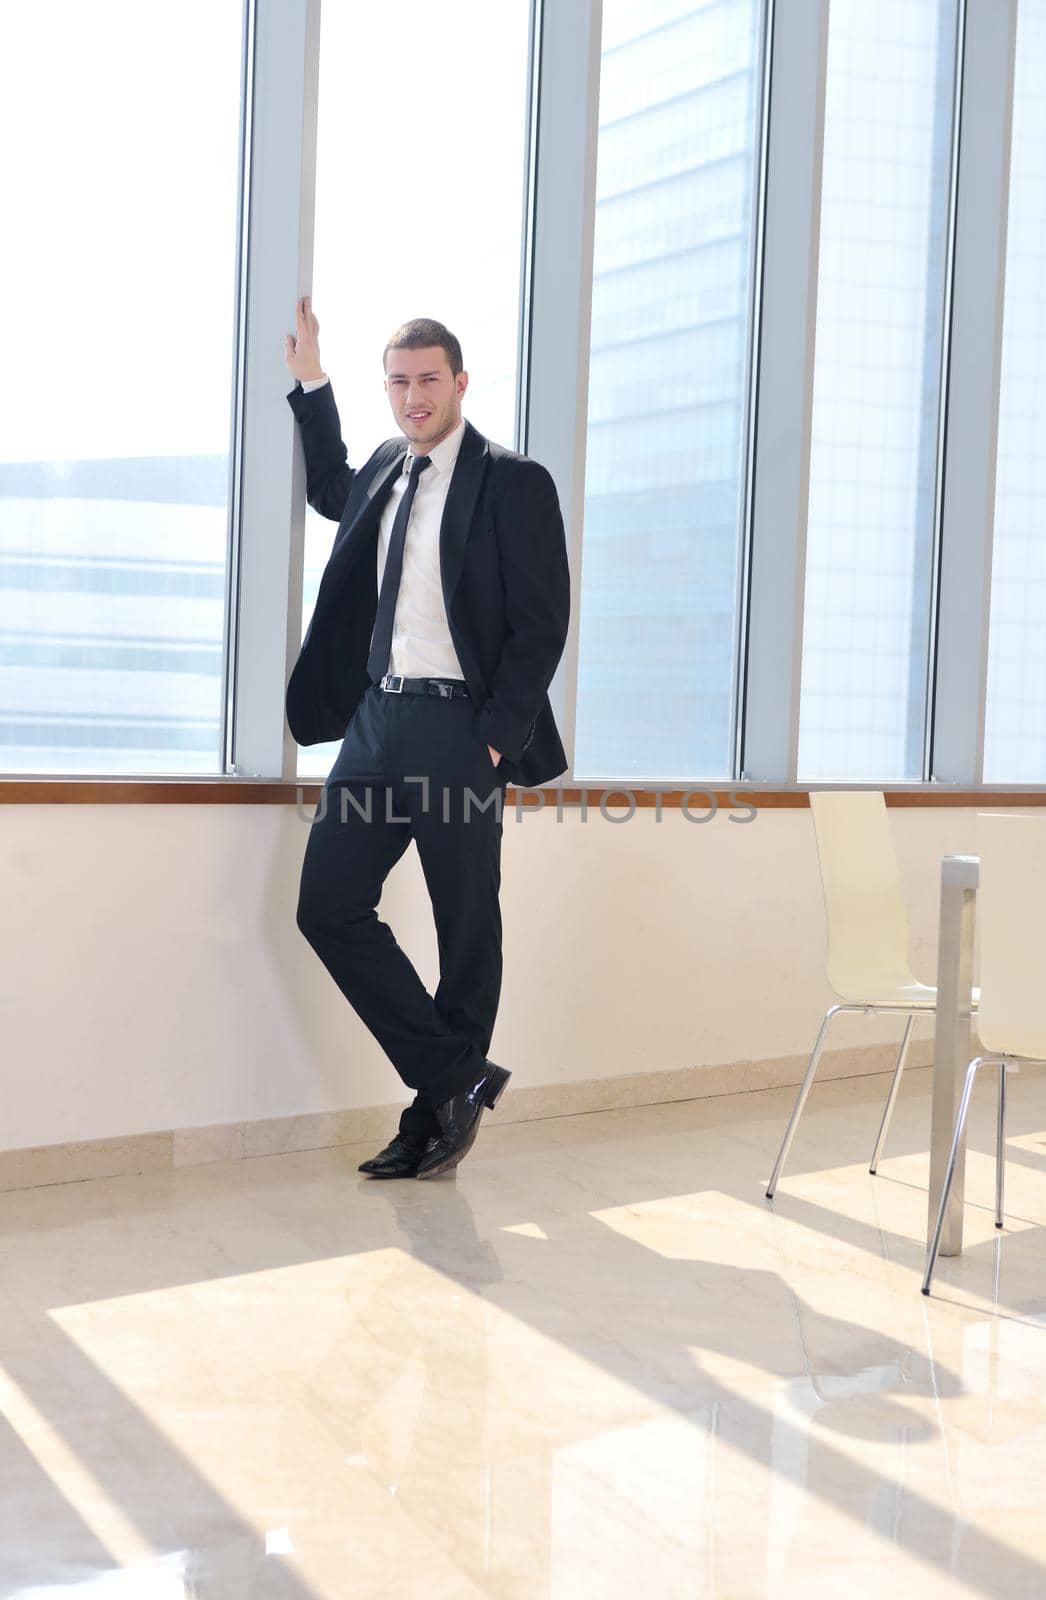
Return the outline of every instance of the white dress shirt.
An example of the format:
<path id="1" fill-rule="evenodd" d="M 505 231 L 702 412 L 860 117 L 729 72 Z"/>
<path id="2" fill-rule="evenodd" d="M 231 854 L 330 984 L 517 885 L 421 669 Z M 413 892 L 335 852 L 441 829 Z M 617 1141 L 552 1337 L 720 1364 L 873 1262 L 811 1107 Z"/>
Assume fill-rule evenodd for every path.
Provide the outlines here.
<path id="1" fill-rule="evenodd" d="M 442 591 L 439 545 L 440 526 L 452 475 L 465 431 L 464 421 L 428 453 L 432 465 L 420 475 L 407 527 L 399 589 L 394 617 L 389 672 L 409 677 L 465 678 L 450 635 Z M 407 488 L 414 451 L 409 447 L 401 471 L 396 477 L 381 518 L 378 542 L 376 578 L 379 593 L 393 524 L 401 497 Z M 301 382 L 306 393 L 330 381 L 326 377 Z"/>

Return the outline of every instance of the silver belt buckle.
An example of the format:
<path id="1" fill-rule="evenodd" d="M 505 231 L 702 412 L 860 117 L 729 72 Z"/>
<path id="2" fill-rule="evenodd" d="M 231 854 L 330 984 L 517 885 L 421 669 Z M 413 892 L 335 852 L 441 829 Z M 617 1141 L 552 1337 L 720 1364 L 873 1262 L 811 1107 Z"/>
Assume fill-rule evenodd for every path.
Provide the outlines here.
<path id="1" fill-rule="evenodd" d="M 381 681 L 381 687 L 385 692 L 398 693 L 403 693 L 403 675 L 386 674 Z"/>

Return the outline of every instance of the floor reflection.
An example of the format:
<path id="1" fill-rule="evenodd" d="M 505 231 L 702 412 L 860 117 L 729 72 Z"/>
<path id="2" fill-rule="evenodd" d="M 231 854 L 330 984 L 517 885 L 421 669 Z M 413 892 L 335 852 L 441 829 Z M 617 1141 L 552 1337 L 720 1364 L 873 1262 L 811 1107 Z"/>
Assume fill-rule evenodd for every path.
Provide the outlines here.
<path id="1" fill-rule="evenodd" d="M 356 1596 L 630 1600 L 638 1593 L 718 1600 L 881 1594 L 884 1584 L 919 1596 L 1046 1596 L 1046 1544 L 1040 1531 L 1046 1472 L 1044 1193 L 1038 1160 L 1011 1166 L 1006 1235 L 991 1227 L 991 1110 L 971 1128 L 966 1254 L 943 1265 L 935 1298 L 918 1294 L 924 1253 L 929 1076 L 909 1073 L 879 1179 L 867 1175 L 865 1152 L 881 1107 L 881 1079 L 824 1085 L 804 1118 L 785 1189 L 770 1210 L 760 1194 L 789 1097 L 784 1091 L 487 1129 L 455 1180 L 374 1184 L 358 1178 L 354 1149 L 279 1156 L 140 1178 L 63 1186 L 0 1196 L 0 1475 L 0 1595 L 152 1600 L 342 1600 Z M 1034 1152 L 1046 1127 L 1046 1079 L 1029 1072 L 1013 1105 L 1013 1140 Z"/>

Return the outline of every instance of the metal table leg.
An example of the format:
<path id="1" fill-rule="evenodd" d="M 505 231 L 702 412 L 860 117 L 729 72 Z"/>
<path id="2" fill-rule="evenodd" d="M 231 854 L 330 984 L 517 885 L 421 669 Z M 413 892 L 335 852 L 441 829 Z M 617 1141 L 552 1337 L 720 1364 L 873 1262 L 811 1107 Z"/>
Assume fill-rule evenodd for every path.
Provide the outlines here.
<path id="1" fill-rule="evenodd" d="M 929 1248 L 939 1207 L 966 1070 L 971 1058 L 971 1008 L 976 895 L 979 878 L 979 858 L 972 856 L 946 856 L 942 859 L 936 1016 L 932 1103 L 929 1193 L 927 1239 Z M 965 1148 L 959 1150 L 949 1205 L 942 1233 L 940 1254 L 948 1256 L 962 1253 Z"/>

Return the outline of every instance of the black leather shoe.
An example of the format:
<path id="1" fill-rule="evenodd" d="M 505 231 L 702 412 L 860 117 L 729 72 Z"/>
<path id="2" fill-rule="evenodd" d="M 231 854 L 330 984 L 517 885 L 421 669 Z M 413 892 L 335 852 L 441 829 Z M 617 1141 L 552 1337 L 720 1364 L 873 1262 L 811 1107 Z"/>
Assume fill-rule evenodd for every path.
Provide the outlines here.
<path id="1" fill-rule="evenodd" d="M 488 1063 L 486 1071 L 473 1085 L 435 1108 L 435 1115 L 442 1130 L 442 1137 L 435 1139 L 419 1164 L 417 1174 L 419 1179 L 433 1178 L 455 1167 L 468 1152 L 475 1140 L 484 1108 L 494 1109 L 511 1075 L 506 1069 Z"/>
<path id="2" fill-rule="evenodd" d="M 421 1161 L 426 1152 L 436 1141 L 431 1137 L 413 1138 L 398 1134 L 389 1145 L 375 1156 L 360 1164 L 359 1171 L 375 1178 L 404 1178 L 416 1176 Z"/>

